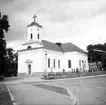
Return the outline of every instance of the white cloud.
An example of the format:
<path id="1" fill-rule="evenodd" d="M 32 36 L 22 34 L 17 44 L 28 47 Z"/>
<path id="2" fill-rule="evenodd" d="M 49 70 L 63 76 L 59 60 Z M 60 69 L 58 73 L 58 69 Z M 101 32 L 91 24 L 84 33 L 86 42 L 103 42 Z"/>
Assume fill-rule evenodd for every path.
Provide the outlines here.
<path id="1" fill-rule="evenodd" d="M 98 42 L 98 40 L 102 43 L 106 41 L 101 39 L 101 37 L 106 35 L 106 1 L 104 0 L 38 0 L 14 0 L 3 7 L 4 11 L 8 10 L 6 11 L 9 13 L 10 21 L 11 25 L 9 34 L 7 38 L 7 40 L 11 41 L 11 42 L 13 46 L 19 42 L 26 39 L 26 25 L 27 25 L 32 21 L 32 17 L 34 13 L 38 15 L 38 21 L 44 28 L 44 37 L 50 40 L 68 42 L 68 41 L 72 42 L 80 47 L 84 49 L 86 49 L 86 45 L 94 43 L 92 44 L 94 44 Z M 14 42 L 17 41 L 17 43 Z"/>
<path id="2" fill-rule="evenodd" d="M 23 41 L 11 41 L 13 42 L 8 42 L 7 44 L 7 48 L 10 47 L 8 48 L 13 48 L 15 50 L 19 50 L 23 47 L 22 46 Z"/>

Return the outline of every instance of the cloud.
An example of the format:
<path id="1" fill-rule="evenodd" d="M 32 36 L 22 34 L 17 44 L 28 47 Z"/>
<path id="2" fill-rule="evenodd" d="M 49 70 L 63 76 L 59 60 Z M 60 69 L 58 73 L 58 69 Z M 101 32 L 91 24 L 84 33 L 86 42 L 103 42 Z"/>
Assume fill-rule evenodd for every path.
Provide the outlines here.
<path id="1" fill-rule="evenodd" d="M 11 41 L 13 42 L 9 42 L 7 45 L 7 48 L 13 48 L 15 50 L 20 50 L 22 47 L 21 43 L 22 45 L 23 43 L 23 41 Z"/>
<path id="2" fill-rule="evenodd" d="M 7 14 L 9 17 L 10 25 L 11 25 L 9 33 L 6 36 L 6 38 L 9 43 L 14 42 L 16 45 L 15 41 L 25 41 L 27 36 L 26 35 L 26 26 L 32 22 L 32 18 L 33 14 L 36 14 L 38 16 L 37 21 L 44 27 L 44 31 L 43 36 L 44 34 L 45 39 L 56 41 L 60 41 L 59 40 L 64 42 L 71 41 L 76 44 L 85 49 L 85 46 L 91 43 L 95 43 L 101 36 L 102 35 L 103 37 L 106 33 L 106 8 L 106 4 L 105 0 L 8 0 L 8 3 L 6 0 L 2 0 L 2 4 L 0 0 L 0 9 L 2 10 L 3 14 Z"/>

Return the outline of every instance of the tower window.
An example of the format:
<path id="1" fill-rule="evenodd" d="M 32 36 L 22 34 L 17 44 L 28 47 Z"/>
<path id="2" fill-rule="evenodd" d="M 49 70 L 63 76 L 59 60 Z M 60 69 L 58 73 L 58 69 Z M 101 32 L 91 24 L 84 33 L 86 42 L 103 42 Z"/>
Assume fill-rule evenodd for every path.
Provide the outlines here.
<path id="1" fill-rule="evenodd" d="M 38 35 L 38 40 L 39 38 L 39 33 Z"/>
<path id="2" fill-rule="evenodd" d="M 33 39 L 33 34 L 31 32 L 30 39 Z"/>

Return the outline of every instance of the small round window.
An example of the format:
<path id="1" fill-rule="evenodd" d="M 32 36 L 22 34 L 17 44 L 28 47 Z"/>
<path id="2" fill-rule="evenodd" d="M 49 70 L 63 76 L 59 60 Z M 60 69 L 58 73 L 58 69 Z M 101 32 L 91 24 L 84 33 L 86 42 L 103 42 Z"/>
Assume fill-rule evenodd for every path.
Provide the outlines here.
<path id="1" fill-rule="evenodd" d="M 28 46 L 27 49 L 31 49 L 31 46 Z"/>

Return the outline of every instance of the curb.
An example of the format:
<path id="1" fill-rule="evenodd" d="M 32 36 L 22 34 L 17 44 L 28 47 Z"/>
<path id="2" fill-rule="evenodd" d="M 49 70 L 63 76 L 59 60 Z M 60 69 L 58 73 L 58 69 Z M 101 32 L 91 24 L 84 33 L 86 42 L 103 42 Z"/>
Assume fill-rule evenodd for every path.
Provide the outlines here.
<path id="1" fill-rule="evenodd" d="M 20 105 L 18 102 L 17 104 L 15 100 L 14 97 L 10 91 L 10 90 L 7 86 L 7 89 L 9 93 L 11 100 L 13 103 L 13 105 Z"/>
<path id="2" fill-rule="evenodd" d="M 78 77 L 70 78 L 58 79 L 50 80 L 46 80 L 46 82 L 51 81 L 49 82 L 56 81 L 65 80 L 78 79 L 82 79 L 86 78 L 84 79 L 89 78 L 101 77 L 106 76 L 106 74 L 102 74 L 104 75 L 100 75 L 88 76 Z M 41 80 L 41 82 L 42 82 L 42 81 Z"/>
<path id="3" fill-rule="evenodd" d="M 69 80 L 73 80 L 77 79 L 75 80 L 80 79 L 88 79 L 86 78 L 90 79 L 89 78 L 102 77 L 106 76 L 106 74 L 102 74 L 104 75 L 100 75 L 88 76 L 79 77 L 69 78 L 56 79 L 48 80 L 43 80 L 43 79 L 39 81 L 34 80 L 32 81 L 27 81 L 29 82 L 25 81 L 24 82 L 22 81 L 18 83 L 40 83 L 53 82 L 58 82 L 62 81 L 60 82 Z"/>

